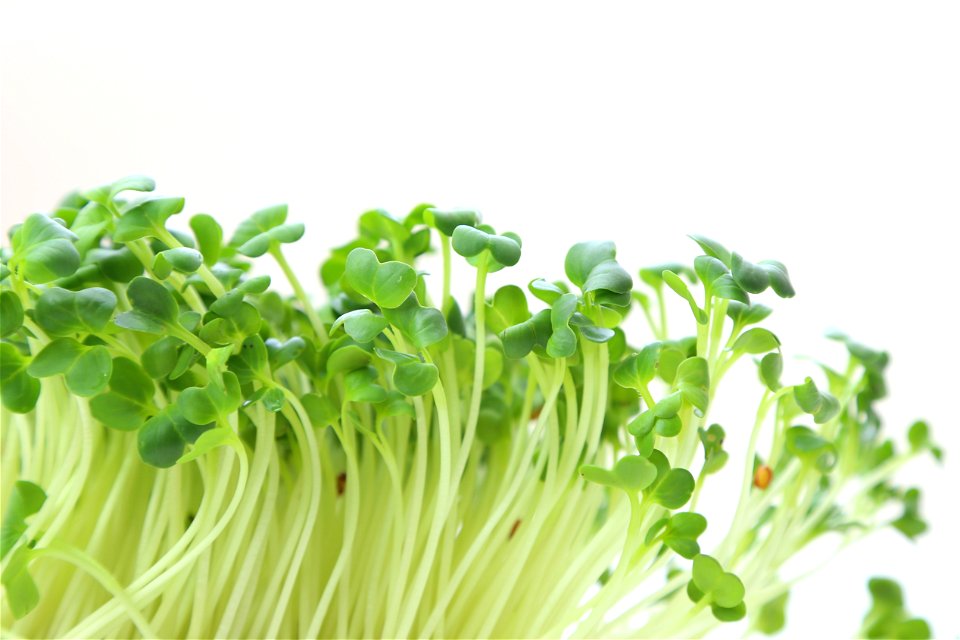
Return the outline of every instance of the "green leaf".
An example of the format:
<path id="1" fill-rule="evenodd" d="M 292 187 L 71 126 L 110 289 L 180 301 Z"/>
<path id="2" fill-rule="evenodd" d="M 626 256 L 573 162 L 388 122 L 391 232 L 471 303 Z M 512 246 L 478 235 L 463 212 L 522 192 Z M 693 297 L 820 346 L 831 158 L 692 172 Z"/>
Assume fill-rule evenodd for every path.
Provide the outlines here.
<path id="1" fill-rule="evenodd" d="M 547 342 L 546 350 L 548 355 L 554 358 L 564 358 L 572 356 L 576 352 L 577 346 L 577 336 L 570 327 L 570 320 L 576 310 L 578 302 L 576 295 L 567 293 L 560 297 L 554 304 L 551 311 L 551 318 L 552 332 Z"/>
<path id="2" fill-rule="evenodd" d="M 728 458 L 728 454 L 722 447 L 725 436 L 724 429 L 718 424 L 714 424 L 705 430 L 702 428 L 698 429 L 698 434 L 704 449 L 704 462 L 701 473 L 707 475 L 718 472 L 724 466 Z"/>
<path id="3" fill-rule="evenodd" d="M 681 276 L 685 277 L 692 283 L 696 283 L 698 278 L 699 273 L 696 269 L 692 269 L 686 264 L 672 262 L 650 266 L 640 269 L 639 274 L 641 280 L 655 290 L 661 289 L 664 283 L 663 276 L 663 271 L 670 271 Z"/>
<path id="4" fill-rule="evenodd" d="M 769 274 L 766 269 L 745 260 L 738 253 L 733 253 L 731 259 L 731 269 L 734 280 L 739 286 L 747 292 L 757 294 L 762 292 L 768 288 L 770 284 Z"/>
<path id="5" fill-rule="evenodd" d="M 411 293 L 404 302 L 395 308 L 383 308 L 384 317 L 410 340 L 416 348 L 423 349 L 443 339 L 448 333 L 447 326 L 442 313 L 436 309 L 420 305 L 415 294 Z"/>
<path id="6" fill-rule="evenodd" d="M 733 607 L 727 608 L 714 604 L 711 607 L 711 611 L 715 618 L 722 622 L 733 622 L 741 620 L 745 617 L 747 612 L 745 603 L 741 602 L 739 604 Z"/>
<path id="7" fill-rule="evenodd" d="M 737 285 L 730 274 L 724 274 L 717 278 L 711 285 L 711 294 L 716 297 L 741 304 L 749 304 L 749 297 L 738 284 Z"/>
<path id="8" fill-rule="evenodd" d="M 614 382 L 622 387 L 639 390 L 647 386 L 655 378 L 662 343 L 656 342 L 644 347 L 639 353 L 633 354 L 624 359 L 615 369 L 613 375 Z"/>
<path id="9" fill-rule="evenodd" d="M 656 478 L 657 473 L 656 468 L 650 461 L 643 457 L 634 455 L 628 455 L 617 461 L 611 471 L 594 465 L 581 465 L 580 474 L 588 481 L 621 489 L 627 492 L 638 492 L 648 487 Z"/>
<path id="10" fill-rule="evenodd" d="M 307 393 L 299 399 L 307 413 L 314 428 L 320 428 L 328 426 L 339 420 L 340 416 L 340 410 L 332 400 L 328 397 L 319 395 L 315 393 Z"/>
<path id="11" fill-rule="evenodd" d="M 772 313 L 772 309 L 760 304 L 749 304 L 737 301 L 728 302 L 727 315 L 734 321 L 735 331 L 738 331 L 748 325 L 755 324 L 765 319 Z"/>
<path id="12" fill-rule="evenodd" d="M 120 179 L 110 184 L 83 192 L 82 196 L 87 199 L 94 201 L 102 205 L 106 205 L 122 192 L 130 190 L 141 192 L 149 192 L 155 190 L 155 184 L 154 180 L 148 177 L 140 175 L 131 175 Z"/>
<path id="13" fill-rule="evenodd" d="M 781 355 L 776 352 L 766 354 L 761 360 L 759 367 L 760 375 L 761 379 L 770 391 L 775 392 L 781 388 L 780 378 L 782 374 L 783 366 L 783 360 Z"/>
<path id="14" fill-rule="evenodd" d="M 374 340 L 389 324 L 388 320 L 382 316 L 376 315 L 368 309 L 358 309 L 346 313 L 337 318 L 331 326 L 329 332 L 331 337 L 341 325 L 345 332 L 358 343 L 368 343 Z"/>
<path id="15" fill-rule="evenodd" d="M 793 426 L 786 430 L 786 449 L 805 463 L 813 465 L 822 472 L 826 472 L 833 468 L 837 457 L 836 449 L 833 444 L 811 429 L 803 426 Z"/>
<path id="16" fill-rule="evenodd" d="M 708 320 L 706 312 L 699 307 L 689 289 L 682 279 L 674 273 L 670 271 L 664 271 L 662 275 L 665 283 L 676 293 L 687 301 L 698 324 L 706 324 Z"/>
<path id="17" fill-rule="evenodd" d="M 593 293 L 598 303 L 619 306 L 628 306 L 630 302 L 630 293 L 633 287 L 632 277 L 616 261 L 616 248 L 613 242 L 589 241 L 575 244 L 568 252 L 565 259 L 565 272 L 570 281 L 580 288 L 584 295 Z"/>
<path id="18" fill-rule="evenodd" d="M 521 323 L 529 318 L 530 314 L 526 297 L 522 290 L 518 286 L 508 285 L 497 290 L 493 297 L 492 303 L 486 304 L 486 313 L 487 323 L 491 331 L 498 333 L 513 325 Z"/>
<path id="19" fill-rule="evenodd" d="M 455 228 L 452 234 L 452 248 L 459 254 L 468 258 L 477 256 L 486 250 L 498 264 L 505 266 L 512 266 L 518 263 L 521 253 L 521 245 L 516 239 L 502 235 L 496 235 L 471 226 L 461 225 Z"/>
<path id="20" fill-rule="evenodd" d="M 20 227 L 13 233 L 12 240 L 13 255 L 8 266 L 26 281 L 36 284 L 40 284 L 71 275 L 76 271 L 80 264 L 80 255 L 74 244 L 78 239 L 77 235 L 47 216 L 37 213 L 29 215 Z"/>
<path id="21" fill-rule="evenodd" d="M 20 329 L 23 323 L 24 315 L 22 305 L 17 294 L 9 290 L 0 291 L 0 337 L 6 337 L 14 333 Z"/>
<path id="22" fill-rule="evenodd" d="M 920 502 L 921 494 L 919 489 L 913 488 L 905 492 L 902 497 L 903 508 L 903 512 L 900 517 L 893 521 L 891 524 L 904 535 L 911 540 L 927 531 L 928 526 L 921 516 L 920 511 Z"/>
<path id="23" fill-rule="evenodd" d="M 923 421 L 915 421 L 910 427 L 908 431 L 908 441 L 912 450 L 917 451 L 923 450 L 930 446 L 930 430 L 928 424 Z"/>
<path id="24" fill-rule="evenodd" d="M 135 362 L 125 357 L 113 358 L 112 371 L 109 382 L 110 390 L 94 397 L 90 402 L 91 414 L 98 420 L 110 428 L 126 431 L 138 429 L 155 410 L 153 399 L 155 388 L 152 378 Z"/>
<path id="25" fill-rule="evenodd" d="M 682 395 L 683 399 L 701 412 L 706 412 L 709 400 L 709 368 L 705 359 L 701 357 L 688 358 L 679 364 L 676 375 L 675 384 Z"/>
<path id="26" fill-rule="evenodd" d="M 778 349 L 781 343 L 777 337 L 771 332 L 766 329 L 760 328 L 754 328 L 742 334 L 735 342 L 732 348 L 733 353 L 762 354 Z"/>
<path id="27" fill-rule="evenodd" d="M 695 585 L 705 594 L 709 594 L 721 581 L 725 573 L 721 565 L 717 560 L 710 556 L 701 554 L 693 559 L 692 570 L 692 579 Z"/>
<path id="28" fill-rule="evenodd" d="M 156 255 L 152 266 L 152 270 L 156 276 L 162 279 L 166 278 L 174 271 L 182 273 L 194 273 L 203 263 L 203 257 L 201 253 L 194 249 L 186 247 L 180 247 L 163 251 Z"/>
<path id="29" fill-rule="evenodd" d="M 239 247 L 257 236 L 283 224 L 286 220 L 288 210 L 285 204 L 270 207 L 257 211 L 239 225 L 229 243 L 233 247 Z"/>
<path id="30" fill-rule="evenodd" d="M 401 306 L 412 293 L 417 283 L 417 275 L 413 268 L 402 262 L 390 261 L 381 264 L 373 250 L 362 248 L 355 248 L 347 257 L 344 277 L 349 285 L 359 293 L 375 303 L 383 309 L 392 309 Z"/>
<path id="31" fill-rule="evenodd" d="M 180 339 L 170 336 L 166 336 L 156 341 L 146 348 L 141 355 L 141 364 L 146 372 L 154 379 L 164 378 L 172 372 L 176 366 L 179 359 L 179 350 L 184 344 Z"/>
<path id="32" fill-rule="evenodd" d="M 720 260 L 725 266 L 730 267 L 732 263 L 732 257 L 730 252 L 724 246 L 717 242 L 700 235 L 689 235 L 689 237 L 697 243 L 706 255 Z"/>
<path id="33" fill-rule="evenodd" d="M 326 363 L 326 372 L 328 376 L 333 376 L 339 373 L 352 371 L 367 366 L 371 360 L 371 354 L 368 349 L 351 342 L 341 343 L 338 342 L 332 349 Z"/>
<path id="34" fill-rule="evenodd" d="M 795 291 L 789 279 L 786 267 L 781 262 L 770 260 L 765 260 L 757 264 L 766 272 L 769 280 L 770 286 L 779 297 L 784 298 L 789 298 L 795 296 Z"/>
<path id="35" fill-rule="evenodd" d="M 406 396 L 418 396 L 427 393 L 433 389 L 439 378 L 439 373 L 437 367 L 430 363 L 416 362 L 397 366 L 394 373 L 393 380 L 395 387 Z"/>
<path id="36" fill-rule="evenodd" d="M 224 420 L 241 406 L 243 398 L 238 379 L 232 372 L 227 371 L 222 374 L 223 378 L 223 386 L 217 384 L 215 379 L 211 379 L 210 383 L 203 387 L 191 387 L 183 390 L 180 394 L 177 403 L 185 418 L 190 422 L 197 425 L 201 425 Z"/>
<path id="37" fill-rule="evenodd" d="M 425 223 L 435 228 L 443 234 L 448 237 L 453 235 L 457 227 L 463 225 L 474 227 L 479 223 L 479 215 L 473 211 L 463 210 L 441 211 L 434 208 L 428 208 L 423 213 L 423 218 Z"/>
<path id="38" fill-rule="evenodd" d="M 733 621 L 741 619 L 745 616 L 746 610 L 743 600 L 745 592 L 743 584 L 737 576 L 729 572 L 725 572 L 719 562 L 709 556 L 701 554 L 693 557 L 692 576 L 693 593 L 698 595 L 697 600 L 704 595 L 709 595 L 711 602 L 711 608 L 715 617 L 722 621 Z"/>
<path id="39" fill-rule="evenodd" d="M 377 371 L 371 367 L 365 367 L 348 373 L 344 378 L 345 393 L 347 401 L 365 403 L 376 403 L 384 401 L 388 396 L 385 389 L 377 383 Z"/>
<path id="40" fill-rule="evenodd" d="M 98 394 L 106 387 L 112 372 L 112 361 L 108 350 L 103 346 L 85 346 L 70 338 L 61 338 L 48 343 L 37 355 L 26 371 L 31 375 L 40 378 L 64 373 L 68 388 L 77 396 L 88 397 Z"/>
<path id="41" fill-rule="evenodd" d="M 675 437 L 681 433 L 683 425 L 682 419 L 677 415 L 664 418 L 658 417 L 655 422 L 654 432 L 658 435 L 665 437 Z"/>
<path id="42" fill-rule="evenodd" d="M 784 593 L 770 600 L 762 606 L 754 621 L 754 625 L 757 630 L 767 635 L 774 635 L 784 628 L 786 620 L 786 608 L 790 592 L 786 591 Z"/>
<path id="43" fill-rule="evenodd" d="M 258 335 L 252 335 L 244 339 L 237 354 L 231 356 L 228 361 L 228 368 L 237 375 L 240 382 L 244 384 L 269 374 L 268 366 L 269 360 L 269 353 L 263 339 Z"/>
<path id="44" fill-rule="evenodd" d="M 838 414 L 840 409 L 839 402 L 830 394 L 826 392 L 820 392 L 813 380 L 808 376 L 804 383 L 794 387 L 794 397 L 799 407 L 805 412 L 814 416 L 814 421 L 818 424 L 826 423 Z"/>
<path id="45" fill-rule="evenodd" d="M 744 585 L 737 576 L 731 573 L 724 573 L 712 590 L 713 601 L 719 606 L 725 609 L 733 608 L 743 601 L 745 593 Z"/>
<path id="46" fill-rule="evenodd" d="M 37 324 L 50 336 L 64 336 L 79 333 L 98 333 L 104 330 L 111 318 L 117 304 L 117 299 L 113 292 L 104 288 L 94 287 L 75 292 L 57 287 L 53 287 L 44 291 L 37 301 L 34 313 Z"/>
<path id="47" fill-rule="evenodd" d="M 238 449 L 242 446 L 239 441 L 235 433 L 226 427 L 218 427 L 205 432 L 196 441 L 192 446 L 189 452 L 178 459 L 176 463 L 185 463 L 194 460 L 211 451 L 223 446 L 230 446 Z"/>
<path id="48" fill-rule="evenodd" d="M 213 217 L 207 214 L 198 214 L 191 217 L 189 224 L 195 237 L 205 265 L 211 266 L 217 262 L 222 252 L 223 232 L 221 227 Z"/>
<path id="49" fill-rule="evenodd" d="M 144 267 L 137 257 L 125 245 L 114 249 L 94 248 L 86 253 L 86 262 L 97 265 L 106 278 L 114 282 L 127 283 L 144 272 Z"/>
<path id="50" fill-rule="evenodd" d="M 125 243 L 148 237 L 155 237 L 165 229 L 167 219 L 171 216 L 179 213 L 183 208 L 185 202 L 183 198 L 156 198 L 143 201 L 135 205 L 124 213 L 117 222 L 113 235 L 113 241 Z"/>
<path id="51" fill-rule="evenodd" d="M 681 507 L 689 501 L 695 486 L 695 480 L 688 470 L 680 468 L 670 470 L 663 479 L 658 482 L 651 497 L 657 503 L 669 509 L 676 509 Z"/>
<path id="52" fill-rule="evenodd" d="M 43 489 L 35 483 L 24 480 L 18 480 L 14 484 L 7 502 L 3 520 L 0 529 L 0 558 L 4 558 L 15 546 L 27 529 L 26 519 L 40 511 L 47 497 Z"/>
<path id="53" fill-rule="evenodd" d="M 564 294 L 569 292 L 563 283 L 548 282 L 542 278 L 532 280 L 528 285 L 528 288 L 535 297 L 551 305 Z M 524 296 L 523 301 L 524 308 L 526 306 L 526 299 Z"/>
<path id="54" fill-rule="evenodd" d="M 28 566 L 33 557 L 33 550 L 26 547 L 20 547 L 11 557 L 9 562 L 0 576 L 0 580 L 5 588 L 6 599 L 14 618 L 19 619 L 25 616 L 36 607 L 39 602 L 40 596 L 37 586 L 28 571 Z"/>
<path id="55" fill-rule="evenodd" d="M 2 342 L 0 346 L 0 398 L 4 407 L 15 413 L 27 413 L 35 407 L 40 393 L 40 382 L 26 372 L 30 361 L 22 355 L 13 344 Z"/>
<path id="56" fill-rule="evenodd" d="M 925 639 L 933 637 L 927 622 L 920 618 L 911 617 L 906 608 L 901 587 L 893 579 L 874 577 L 869 580 L 868 587 L 872 601 L 872 606 L 863 619 L 863 625 L 858 637 L 873 639 Z"/>
<path id="57" fill-rule="evenodd" d="M 729 270 L 725 264 L 717 258 L 710 256 L 697 256 L 694 261 L 694 272 L 707 290 L 711 289 L 715 281 L 722 276 L 728 274 Z M 664 265 L 660 271 L 669 270 L 678 273 L 677 269 L 669 265 Z M 662 272 L 658 277 L 662 277 Z"/>
<path id="58" fill-rule="evenodd" d="M 545 349 L 552 332 L 551 310 L 547 309 L 540 311 L 524 322 L 504 329 L 500 334 L 505 356 L 512 359 L 519 359 L 524 357 L 536 348 Z"/>
<path id="59" fill-rule="evenodd" d="M 701 553 L 697 538 L 706 530 L 707 524 L 706 518 L 699 514 L 690 512 L 674 514 L 666 524 L 663 541 L 666 545 L 684 558 L 691 559 Z"/>
<path id="60" fill-rule="evenodd" d="M 186 422 L 176 405 L 167 407 L 160 413 L 146 421 L 139 430 L 137 435 L 139 455 L 144 462 L 157 468 L 168 468 L 173 466 L 183 454 L 186 443 L 177 426 L 177 421 Z"/>
<path id="61" fill-rule="evenodd" d="M 286 400 L 282 389 L 278 387 L 273 387 L 266 391 L 261 400 L 264 406 L 269 410 L 275 413 L 281 411 L 285 404 Z"/>
<path id="62" fill-rule="evenodd" d="M 179 313 L 179 307 L 171 292 L 163 285 L 147 277 L 137 277 L 128 286 L 126 294 L 132 310 L 118 315 L 114 321 L 117 325 L 131 330 L 159 334 L 164 332 L 167 326 L 176 324 Z"/>

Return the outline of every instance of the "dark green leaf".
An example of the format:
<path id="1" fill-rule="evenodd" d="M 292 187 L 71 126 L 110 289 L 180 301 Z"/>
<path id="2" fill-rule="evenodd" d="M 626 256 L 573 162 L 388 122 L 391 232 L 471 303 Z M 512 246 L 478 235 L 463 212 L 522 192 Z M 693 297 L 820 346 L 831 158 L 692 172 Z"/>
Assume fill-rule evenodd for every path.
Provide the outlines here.
<path id="1" fill-rule="evenodd" d="M 79 333 L 99 333 L 106 327 L 117 305 L 117 298 L 110 290 L 94 287 L 75 292 L 56 287 L 44 291 L 37 301 L 35 309 L 35 319 L 40 327 L 51 336 L 61 336 Z"/>
<path id="2" fill-rule="evenodd" d="M 37 213 L 29 215 L 13 234 L 12 238 L 13 256 L 9 264 L 22 278 L 35 284 L 41 284 L 73 274 L 80 265 L 80 255 L 73 243 L 78 240 L 77 235 L 49 217 Z"/>
<path id="3" fill-rule="evenodd" d="M 35 407 L 40 391 L 40 382 L 26 372 L 29 362 L 17 349 L 14 345 L 3 341 L 0 345 L 0 396 L 4 407 L 15 413 L 27 413 Z"/>
<path id="4" fill-rule="evenodd" d="M 0 293 L 0 337 L 6 337 L 18 331 L 22 325 L 24 316 L 23 309 L 19 298 L 13 291 L 5 290 Z"/>

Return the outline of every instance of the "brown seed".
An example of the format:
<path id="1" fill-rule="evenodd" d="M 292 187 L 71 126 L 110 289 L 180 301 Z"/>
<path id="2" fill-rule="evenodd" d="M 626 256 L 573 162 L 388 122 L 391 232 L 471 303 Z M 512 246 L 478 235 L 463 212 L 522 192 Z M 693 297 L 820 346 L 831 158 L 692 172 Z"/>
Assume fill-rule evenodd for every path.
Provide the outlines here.
<path id="1" fill-rule="evenodd" d="M 762 490 L 766 489 L 769 485 L 773 478 L 773 471 L 768 465 L 761 465 L 757 467 L 754 476 L 754 485 L 758 488 Z"/>
<path id="2" fill-rule="evenodd" d="M 508 539 L 512 539 L 512 538 L 521 524 L 521 519 L 517 519 L 513 524 L 509 533 Z"/>
<path id="3" fill-rule="evenodd" d="M 340 472 L 337 477 L 337 495 L 340 496 L 344 494 L 346 485 L 346 478 L 347 480 L 346 472 Z"/>

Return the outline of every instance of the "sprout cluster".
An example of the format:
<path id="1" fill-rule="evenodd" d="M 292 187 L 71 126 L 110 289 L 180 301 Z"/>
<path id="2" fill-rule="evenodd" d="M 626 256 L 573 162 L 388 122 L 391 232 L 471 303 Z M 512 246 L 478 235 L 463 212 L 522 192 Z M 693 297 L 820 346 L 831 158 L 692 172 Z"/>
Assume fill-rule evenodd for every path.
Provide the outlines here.
<path id="1" fill-rule="evenodd" d="M 835 531 L 848 542 L 890 522 L 881 509 L 892 502 L 903 505 L 892 524 L 911 538 L 923 532 L 918 490 L 897 488 L 891 475 L 922 450 L 941 456 L 923 422 L 915 423 L 903 450 L 884 437 L 874 403 L 884 396 L 887 355 L 840 336 L 851 356 L 840 370 L 823 366 L 814 378 L 784 382 L 780 340 L 760 324 L 772 311 L 754 297 L 795 295 L 785 266 L 777 261 L 752 262 L 707 238 L 693 237 L 703 254 L 692 261 L 641 269 L 639 289 L 610 242 L 578 242 L 565 256 L 565 281 L 546 279 L 487 291 L 487 274 L 518 264 L 521 238 L 481 223 L 477 213 L 419 206 L 401 220 L 377 209 L 360 215 L 357 238 L 333 250 L 318 272 L 328 293 L 322 306 L 290 268 L 283 249 L 305 233 L 281 205 L 256 212 L 228 237 L 213 216 L 196 214 L 179 227 L 184 199 L 152 197 L 153 180 L 133 176 L 69 198 L 51 215 L 33 214 L 13 230 L 0 267 L 4 635 L 24 637 L 555 637 L 700 636 L 719 623 L 749 618 L 754 629 L 777 632 L 791 582 L 781 577 L 780 567 L 817 537 Z M 722 427 L 708 418 L 721 381 L 733 366 L 757 366 L 758 392 L 755 424 Z M 697 541 L 709 525 L 697 503 L 703 486 L 719 472 L 743 475 L 731 529 L 707 550 Z M 282 296 L 250 268 L 261 257 L 276 261 L 295 295 Z M 473 297 L 457 299 L 450 289 L 453 268 L 475 273 Z M 643 314 L 650 334 L 630 341 L 620 326 L 630 312 Z M 416 269 L 417 259 L 439 246 L 444 272 L 436 278 Z M 902 610 L 875 614 L 870 629 L 901 624 Z M 729 445 L 747 450 L 745 469 L 727 467 Z M 691 312 L 667 324 L 673 295 Z M 762 431 L 773 444 L 760 449 Z"/>

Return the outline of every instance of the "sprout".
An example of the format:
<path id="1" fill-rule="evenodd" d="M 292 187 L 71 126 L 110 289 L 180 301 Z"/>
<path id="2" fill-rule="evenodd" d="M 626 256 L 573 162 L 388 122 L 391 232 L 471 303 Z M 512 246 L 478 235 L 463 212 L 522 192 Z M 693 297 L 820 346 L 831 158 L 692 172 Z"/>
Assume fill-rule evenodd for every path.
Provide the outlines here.
<path id="1" fill-rule="evenodd" d="M 817 538 L 833 531 L 851 540 L 887 523 L 913 539 L 924 532 L 919 489 L 896 486 L 895 471 L 917 455 L 943 456 L 925 421 L 912 424 L 903 448 L 884 436 L 874 402 L 885 396 L 887 355 L 835 334 L 849 352 L 849 362 L 796 381 L 784 374 L 784 344 L 761 324 L 772 312 L 753 297 L 795 295 L 785 266 L 769 259 L 753 263 L 709 238 L 693 236 L 704 256 L 640 269 L 636 284 L 612 242 L 580 242 L 570 249 L 559 273 L 487 293 L 488 274 L 515 266 L 527 249 L 515 233 L 499 233 L 472 211 L 444 211 L 422 204 L 401 219 L 377 209 L 359 215 L 358 236 L 336 248 L 319 266 L 326 297 L 311 295 L 283 254 L 306 231 L 282 205 L 257 211 L 228 237 L 217 220 L 206 214 L 183 216 L 184 199 L 153 197 L 154 181 L 136 175 L 73 197 L 52 215 L 33 214 L 14 230 L 0 270 L 0 362 L 4 512 L 2 534 L 3 633 L 12 637 L 540 637 L 699 636 L 720 624 L 747 618 L 752 629 L 772 634 L 786 625 L 785 604 L 792 584 L 780 567 Z M 711 414 L 727 372 L 753 357 L 760 375 L 755 395 L 737 396 L 738 404 L 758 403 L 752 429 L 714 423 Z M 900 589 L 874 579 L 865 636 L 919 637 L 930 629 L 905 613 Z M 730 529 L 704 538 L 719 505 L 700 504 L 702 488 L 721 473 L 741 480 Z M 252 272 L 257 260 L 274 260 L 294 293 L 288 298 Z M 443 271 L 434 278 L 416 267 L 437 242 Z M 622 326 L 637 304 L 650 331 L 628 337 Z M 470 271 L 475 281 L 471 297 L 453 291 L 453 270 Z M 733 448 L 746 452 L 744 469 L 727 464 Z M 903 510 L 891 523 L 883 519 L 890 503 Z M 678 300 L 684 317 L 667 319 Z"/>

